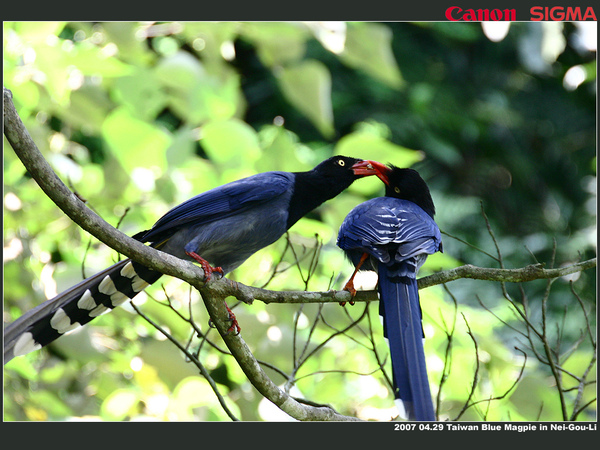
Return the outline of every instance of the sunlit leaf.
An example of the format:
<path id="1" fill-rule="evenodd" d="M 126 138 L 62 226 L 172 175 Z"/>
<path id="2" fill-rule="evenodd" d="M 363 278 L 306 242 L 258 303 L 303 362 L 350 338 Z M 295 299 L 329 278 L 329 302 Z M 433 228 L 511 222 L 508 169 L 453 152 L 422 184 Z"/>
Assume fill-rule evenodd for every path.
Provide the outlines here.
<path id="1" fill-rule="evenodd" d="M 266 23 L 245 23 L 241 29 L 241 34 L 252 41 L 256 45 L 258 54 L 263 64 L 269 67 L 280 65 L 290 64 L 300 60 L 305 52 L 305 42 L 310 35 L 305 28 L 299 24 L 278 22 Z"/>
<path id="2" fill-rule="evenodd" d="M 286 66 L 277 72 L 279 85 L 284 95 L 299 111 L 305 115 L 324 136 L 330 138 L 334 134 L 333 123 L 333 113 L 331 101 L 331 76 L 326 66 L 317 60 L 306 60 L 293 66 Z"/>
<path id="3" fill-rule="evenodd" d="M 203 126 L 201 144 L 205 150 L 209 155 L 211 160 L 218 164 L 223 165 L 227 164 L 233 167 L 245 166 L 252 163 L 260 157 L 260 148 L 257 134 L 251 126 L 237 119 L 229 119 L 231 120 L 212 121 Z"/>
<path id="4" fill-rule="evenodd" d="M 44 42 L 51 36 L 57 36 L 66 25 L 66 22 L 41 22 L 31 21 L 29 22 L 9 22 L 5 23 L 5 29 L 13 28 L 25 42 L 32 44 Z"/>
<path id="5" fill-rule="evenodd" d="M 142 119 L 149 120 L 155 117 L 158 112 L 164 107 L 167 101 L 167 97 L 165 93 L 162 89 L 155 72 L 142 68 L 137 68 L 135 72 L 128 76 L 119 77 L 115 81 L 113 93 L 116 100 L 130 107 L 134 114 Z"/>
<path id="6" fill-rule="evenodd" d="M 204 58 L 208 58 L 212 60 L 223 60 L 222 48 L 225 42 L 233 42 L 237 35 L 238 31 L 242 24 L 235 22 L 187 22 L 183 24 L 182 35 L 186 37 L 192 48 L 200 54 Z"/>
<path id="7" fill-rule="evenodd" d="M 238 76 L 225 70 L 215 75 L 208 72 L 200 61 L 187 52 L 180 51 L 161 59 L 154 72 L 158 80 L 169 94 L 168 102 L 177 114 L 188 122 L 194 124 L 211 119 L 226 119 L 232 117 L 237 112 L 239 97 L 238 98 L 239 80 Z"/>
<path id="8" fill-rule="evenodd" d="M 139 401 L 138 396 L 134 393 L 128 390 L 116 390 L 108 396 L 108 397 L 103 403 L 101 407 L 101 415 L 107 420 L 122 420 L 127 416 L 135 412 L 135 408 Z"/>
<path id="9" fill-rule="evenodd" d="M 413 164 L 423 159 L 423 153 L 393 143 L 388 140 L 377 135 L 358 131 L 349 134 L 341 138 L 338 142 L 335 148 L 336 154 L 350 156 L 365 159 L 369 159 L 385 163 L 389 162 L 400 167 L 409 167 Z"/>
<path id="10" fill-rule="evenodd" d="M 96 46 L 85 42 L 74 46 L 72 50 L 68 52 L 69 58 L 69 63 L 73 64 L 79 70 L 85 75 L 94 76 L 110 77 L 123 76 L 130 72 L 130 67 L 118 59 L 113 57 L 109 54 Z"/>
<path id="11" fill-rule="evenodd" d="M 210 419 L 208 409 L 215 404 L 216 399 L 213 391 L 206 381 L 207 380 L 197 377 L 188 377 L 180 382 L 174 391 L 172 396 L 172 400 L 169 405 L 169 410 L 180 420 L 190 420 L 198 417 L 204 420 Z M 227 420 L 227 415 L 219 408 L 214 411 L 217 415 L 211 420 Z M 239 410 L 233 405 L 234 412 L 239 414 Z M 218 387 L 223 390 L 223 386 Z"/>
<path id="12" fill-rule="evenodd" d="M 264 156 L 257 162 L 256 167 L 258 171 L 263 171 L 278 170 L 295 172 L 304 170 L 309 168 L 299 162 L 297 153 L 299 144 L 297 137 L 283 127 L 273 126 L 269 126 L 261 130 L 259 134 Z"/>
<path id="13" fill-rule="evenodd" d="M 153 125 L 133 117 L 126 108 L 121 107 L 116 109 L 109 114 L 102 127 L 102 133 L 114 155 L 126 170 L 130 171 L 137 167 L 143 167 L 150 168 L 154 166 L 165 168 L 165 151 L 171 140 L 170 136 L 164 131 Z"/>
<path id="14" fill-rule="evenodd" d="M 69 102 L 70 102 L 69 108 L 62 109 L 56 113 L 63 119 L 82 127 L 89 133 L 99 133 L 103 123 L 109 112 L 114 106 L 110 100 L 105 90 L 96 86 L 86 85 L 78 89 L 70 92 Z"/>
<path id="15" fill-rule="evenodd" d="M 128 62 L 139 64 L 149 64 L 156 56 L 149 50 L 145 40 L 140 38 L 142 27 L 139 23 L 119 21 L 117 22 L 102 22 L 97 33 L 99 37 L 113 43 L 117 46 L 120 58 Z"/>
<path id="16" fill-rule="evenodd" d="M 375 23 L 349 23 L 346 34 L 346 41 L 344 51 L 339 55 L 341 60 L 347 64 L 359 70 L 363 71 L 393 88 L 401 88 L 404 84 L 404 82 L 392 51 L 391 45 L 392 35 L 390 29 L 384 25 Z"/>

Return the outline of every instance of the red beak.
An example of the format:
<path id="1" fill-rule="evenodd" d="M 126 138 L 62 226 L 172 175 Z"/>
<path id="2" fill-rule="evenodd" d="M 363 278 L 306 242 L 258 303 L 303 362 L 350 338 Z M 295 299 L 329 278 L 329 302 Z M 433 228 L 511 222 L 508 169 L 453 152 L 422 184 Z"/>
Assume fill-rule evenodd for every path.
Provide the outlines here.
<path id="1" fill-rule="evenodd" d="M 368 160 L 364 160 L 354 164 L 352 168 L 355 175 L 364 176 L 376 175 L 387 185 L 389 185 L 389 180 L 388 175 L 391 169 L 385 165 L 375 161 Z"/>

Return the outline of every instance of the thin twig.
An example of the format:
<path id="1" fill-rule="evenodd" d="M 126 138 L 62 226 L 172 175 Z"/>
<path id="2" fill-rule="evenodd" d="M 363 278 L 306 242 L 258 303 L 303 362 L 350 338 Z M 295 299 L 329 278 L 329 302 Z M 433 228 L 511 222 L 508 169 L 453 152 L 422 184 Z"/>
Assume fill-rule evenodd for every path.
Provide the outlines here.
<path id="1" fill-rule="evenodd" d="M 226 413 L 234 422 L 239 420 L 231 411 L 228 407 L 216 384 L 202 363 L 192 354 L 165 330 L 141 311 L 135 303 L 131 300 L 130 304 L 137 313 L 139 315 L 161 333 L 183 353 L 185 354 L 188 359 L 194 363 L 202 375 L 208 382 L 223 409 Z"/>

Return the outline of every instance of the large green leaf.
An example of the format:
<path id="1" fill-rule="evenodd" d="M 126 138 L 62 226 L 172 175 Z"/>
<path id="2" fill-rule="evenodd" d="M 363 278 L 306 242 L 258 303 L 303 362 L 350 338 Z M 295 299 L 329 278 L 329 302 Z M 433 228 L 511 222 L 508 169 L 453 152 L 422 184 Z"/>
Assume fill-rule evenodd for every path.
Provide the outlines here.
<path id="1" fill-rule="evenodd" d="M 192 22 L 187 22 L 183 24 L 182 35 L 186 38 L 191 47 L 199 53 L 203 59 L 219 61 L 223 61 L 223 47 L 234 41 L 238 33 L 241 24 L 236 22 L 200 22 L 196 23 Z"/>
<path id="2" fill-rule="evenodd" d="M 270 125 L 262 129 L 259 134 L 263 151 L 263 157 L 256 163 L 256 170 L 261 171 L 279 170 L 286 171 L 301 171 L 310 169 L 307 165 L 300 162 L 298 158 L 298 151 L 301 146 L 296 135 L 281 126 Z"/>
<path id="3" fill-rule="evenodd" d="M 6 22 L 4 25 L 5 34 L 7 30 L 14 29 L 22 40 L 31 44 L 47 41 L 48 37 L 51 36 L 58 35 L 67 23 L 65 22 L 35 22 Z"/>
<path id="4" fill-rule="evenodd" d="M 148 120 L 154 118 L 159 111 L 164 108 L 167 101 L 167 96 L 161 88 L 161 85 L 154 72 L 144 67 L 138 67 L 131 75 L 122 77 L 115 80 L 113 92 L 116 101 L 130 107 L 138 117 Z"/>
<path id="5" fill-rule="evenodd" d="M 176 114 L 187 122 L 194 124 L 211 119 L 227 119 L 233 116 L 237 111 L 239 98 L 239 78 L 236 74 L 223 70 L 215 74 L 210 73 L 199 60 L 187 52 L 181 51 L 161 59 L 155 70 L 156 77 L 164 87 L 168 95 L 168 103 Z"/>
<path id="6" fill-rule="evenodd" d="M 344 51 L 339 55 L 341 60 L 350 66 L 366 73 L 393 88 L 397 89 L 402 87 L 404 82 L 394 56 L 391 45 L 392 34 L 389 28 L 385 25 L 373 23 L 350 23 L 348 26 Z"/>
<path id="7" fill-rule="evenodd" d="M 102 127 L 102 134 L 116 158 L 127 172 L 137 167 L 150 168 L 154 166 L 164 168 L 166 163 L 165 152 L 171 141 L 169 134 L 152 124 L 133 117 L 127 108 L 119 107 L 110 113 Z"/>
<path id="8" fill-rule="evenodd" d="M 306 60 L 292 66 L 283 68 L 277 72 L 279 85 L 284 95 L 300 112 L 306 116 L 325 137 L 330 138 L 334 135 L 333 120 L 333 113 L 331 99 L 331 76 L 326 66 L 321 62 L 314 60 Z"/>
<path id="9" fill-rule="evenodd" d="M 254 129 L 244 122 L 238 119 L 232 119 L 228 120 L 222 120 L 212 121 L 203 126 L 201 144 L 212 161 L 218 164 L 230 167 L 242 167 L 250 165 L 260 157 L 261 153 L 258 136 Z"/>
<path id="10" fill-rule="evenodd" d="M 340 139 L 335 148 L 337 154 L 356 157 L 363 159 L 370 159 L 382 162 L 389 162 L 402 167 L 408 167 L 417 162 L 423 159 L 424 153 L 395 144 L 384 138 L 367 132 L 357 131 L 347 135 Z"/>
<path id="11" fill-rule="evenodd" d="M 293 63 L 300 60 L 305 54 L 306 41 L 310 36 L 307 29 L 299 23 L 282 23 L 272 22 L 270 23 L 244 23 L 241 32 L 242 36 L 252 41 L 256 47 L 258 55 L 262 62 L 266 66 L 271 67 Z"/>

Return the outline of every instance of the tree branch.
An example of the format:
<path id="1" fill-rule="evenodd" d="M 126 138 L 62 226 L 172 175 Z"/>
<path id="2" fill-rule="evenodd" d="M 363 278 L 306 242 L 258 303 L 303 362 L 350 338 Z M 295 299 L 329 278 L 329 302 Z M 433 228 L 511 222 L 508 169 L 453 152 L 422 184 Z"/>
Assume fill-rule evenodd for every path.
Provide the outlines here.
<path id="1" fill-rule="evenodd" d="M 522 268 L 512 269 L 483 268 L 468 264 L 420 278 L 418 282 L 419 290 L 463 278 L 480 280 L 517 283 L 543 279 L 553 279 L 596 267 L 596 257 L 592 259 L 555 269 L 544 269 L 542 264 L 529 265 Z M 332 290 L 320 292 L 292 291 L 273 291 L 244 285 L 224 278 L 220 283 L 211 283 L 205 288 L 218 296 L 232 296 L 249 304 L 253 300 L 258 300 L 267 304 L 274 303 L 336 303 L 351 300 L 349 292 Z M 357 302 L 372 301 L 378 300 L 378 296 L 375 290 L 358 292 L 353 300 Z"/>
<path id="2" fill-rule="evenodd" d="M 534 264 L 526 266 L 522 268 L 512 269 L 482 268 L 468 264 L 446 271 L 436 273 L 418 280 L 419 289 L 449 282 L 462 278 L 467 278 L 480 280 L 504 282 L 515 282 L 513 283 L 526 282 L 541 279 L 548 279 L 561 277 L 592 268 L 596 266 L 596 257 L 592 259 L 559 268 L 551 269 L 544 269 L 542 264 Z"/>

